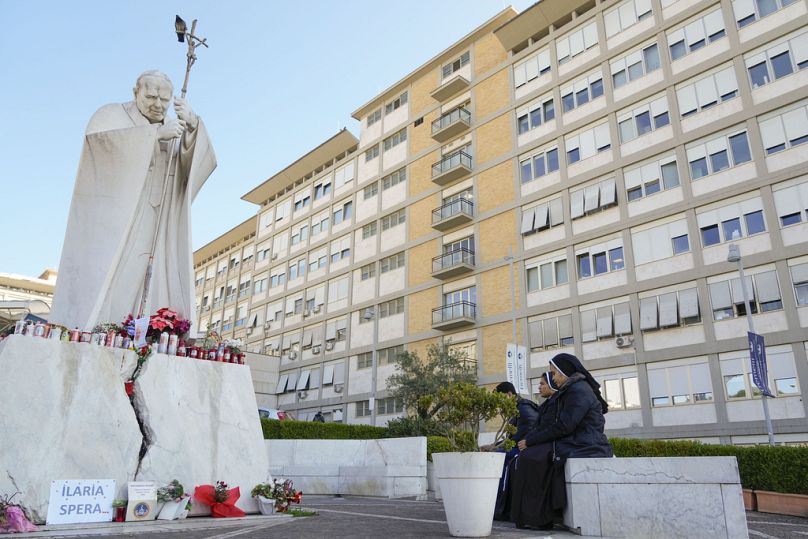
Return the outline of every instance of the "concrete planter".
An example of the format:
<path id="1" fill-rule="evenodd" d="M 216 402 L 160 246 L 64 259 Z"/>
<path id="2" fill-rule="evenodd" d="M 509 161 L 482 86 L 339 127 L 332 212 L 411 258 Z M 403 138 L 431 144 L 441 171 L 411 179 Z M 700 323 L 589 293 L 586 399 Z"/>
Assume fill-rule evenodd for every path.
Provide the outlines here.
<path id="1" fill-rule="evenodd" d="M 442 500 L 442 496 L 440 488 L 440 483 L 436 475 L 435 466 L 433 462 L 427 460 L 427 487 L 429 491 L 433 492 L 434 498 L 437 502 L 438 501 Z"/>
<path id="2" fill-rule="evenodd" d="M 757 511 L 757 500 L 755 492 L 751 489 L 742 489 L 742 492 L 745 510 L 750 511 Z"/>
<path id="3" fill-rule="evenodd" d="M 275 499 L 267 498 L 260 496 L 255 497 L 258 501 L 259 510 L 262 515 L 270 515 L 275 513 Z"/>
<path id="4" fill-rule="evenodd" d="M 179 501 L 169 501 L 164 503 L 158 514 L 157 520 L 173 520 L 181 518 L 185 510 L 188 500 L 186 499 L 182 499 Z"/>
<path id="5" fill-rule="evenodd" d="M 808 495 L 790 494 L 756 490 L 755 493 L 757 500 L 758 511 L 768 513 L 772 513 L 803 517 L 808 517 Z"/>
<path id="6" fill-rule="evenodd" d="M 443 498 L 443 502 L 450 534 L 457 537 L 488 537 L 491 532 L 498 485 L 504 461 L 504 453 L 451 452 L 433 454 L 433 459 Z"/>

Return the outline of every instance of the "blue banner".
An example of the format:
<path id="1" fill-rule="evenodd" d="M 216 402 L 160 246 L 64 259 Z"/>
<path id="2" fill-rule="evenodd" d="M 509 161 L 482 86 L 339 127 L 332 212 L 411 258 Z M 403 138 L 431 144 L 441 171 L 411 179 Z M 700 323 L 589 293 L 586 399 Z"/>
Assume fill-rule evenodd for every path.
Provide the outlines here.
<path id="1" fill-rule="evenodd" d="M 764 336 L 752 332 L 748 332 L 748 336 L 751 364 L 752 378 L 755 385 L 760 390 L 762 394 L 769 397 L 773 397 L 768 385 L 768 380 Z"/>

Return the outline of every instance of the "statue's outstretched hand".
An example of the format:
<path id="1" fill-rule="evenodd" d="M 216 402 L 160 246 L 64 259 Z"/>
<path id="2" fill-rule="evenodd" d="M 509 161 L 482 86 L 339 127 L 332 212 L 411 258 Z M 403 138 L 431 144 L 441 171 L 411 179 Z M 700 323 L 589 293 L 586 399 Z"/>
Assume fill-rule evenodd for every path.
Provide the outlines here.
<path id="1" fill-rule="evenodd" d="M 198 125 L 198 116 L 193 111 L 188 103 L 182 97 L 175 97 L 174 102 L 174 108 L 179 120 L 188 131 L 191 132 L 195 131 Z"/>
<path id="2" fill-rule="evenodd" d="M 181 137 L 184 129 L 183 123 L 176 119 L 169 119 L 167 118 L 162 126 L 159 127 L 157 132 L 158 140 L 169 140 Z"/>

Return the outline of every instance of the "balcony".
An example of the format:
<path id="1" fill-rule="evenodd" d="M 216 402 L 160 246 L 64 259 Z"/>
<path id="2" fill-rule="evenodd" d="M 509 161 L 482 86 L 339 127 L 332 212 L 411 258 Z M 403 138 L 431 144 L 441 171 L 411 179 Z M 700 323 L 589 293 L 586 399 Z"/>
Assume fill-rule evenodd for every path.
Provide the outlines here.
<path id="1" fill-rule="evenodd" d="M 446 155 L 439 161 L 432 165 L 432 181 L 437 184 L 443 186 L 449 183 L 469 175 L 472 171 L 472 157 L 468 154 L 461 150 L 457 150 Z"/>
<path id="2" fill-rule="evenodd" d="M 443 83 L 441 85 L 431 92 L 431 96 L 438 101 L 443 101 L 469 87 L 469 82 L 465 77 L 458 75 Z"/>
<path id="3" fill-rule="evenodd" d="M 474 252 L 464 248 L 445 253 L 432 259 L 432 277 L 440 279 L 446 279 L 454 277 L 467 272 L 473 271 L 475 263 Z"/>
<path id="4" fill-rule="evenodd" d="M 465 301 L 461 301 L 441 306 L 432 310 L 432 328 L 439 330 L 450 330 L 474 324 L 476 317 L 476 304 Z"/>
<path id="5" fill-rule="evenodd" d="M 469 222 L 473 219 L 474 211 L 474 205 L 471 200 L 464 198 L 460 198 L 446 203 L 432 211 L 432 227 L 438 230 L 443 231 L 448 230 Z"/>
<path id="6" fill-rule="evenodd" d="M 467 109 L 460 107 L 440 117 L 432 122 L 431 133 L 432 138 L 437 141 L 443 143 L 459 135 L 471 127 L 471 114 Z"/>

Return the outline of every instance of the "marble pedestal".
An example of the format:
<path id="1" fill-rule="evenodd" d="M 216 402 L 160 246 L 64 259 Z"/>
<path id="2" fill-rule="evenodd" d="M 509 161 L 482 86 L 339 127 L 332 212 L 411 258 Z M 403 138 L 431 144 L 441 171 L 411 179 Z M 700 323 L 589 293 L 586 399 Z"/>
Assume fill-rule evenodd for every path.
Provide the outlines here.
<path id="1" fill-rule="evenodd" d="M 748 534 L 737 463 L 735 457 L 686 457 L 682 458 L 619 458 L 569 459 L 566 464 L 567 506 L 564 513 L 564 524 L 580 534 L 590 536 L 663 539 L 670 538 L 748 538 Z"/>
<path id="2" fill-rule="evenodd" d="M 267 458 L 249 368 L 238 365 L 193 360 L 157 354 L 150 357 L 135 385 L 135 403 L 149 439 L 143 459 L 139 458 L 143 439 L 134 409 L 124 391 L 123 381 L 128 379 L 137 361 L 134 352 L 79 343 L 70 343 L 13 335 L 0 344 L 0 494 L 20 493 L 14 500 L 30 510 L 34 519 L 41 522 L 46 516 L 51 481 L 57 479 L 115 479 L 117 498 L 126 498 L 126 481 L 150 479 L 162 484 L 176 478 L 191 492 L 196 485 L 213 484 L 217 479 L 241 488 L 242 495 L 238 506 L 250 512 L 258 511 L 249 493 L 254 485 L 269 478 Z"/>

